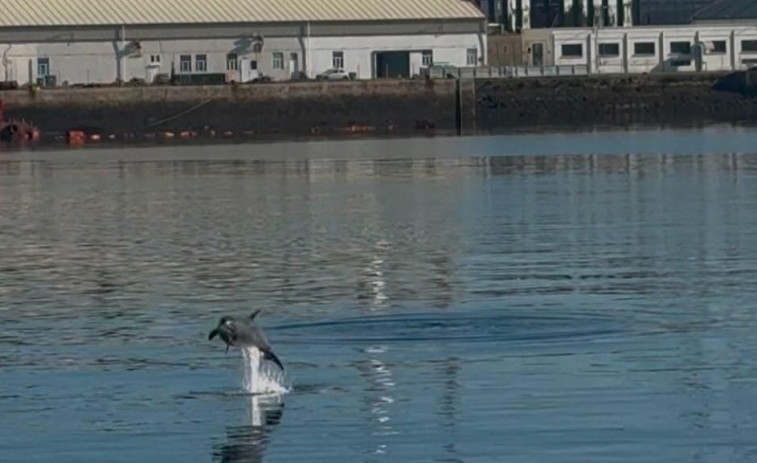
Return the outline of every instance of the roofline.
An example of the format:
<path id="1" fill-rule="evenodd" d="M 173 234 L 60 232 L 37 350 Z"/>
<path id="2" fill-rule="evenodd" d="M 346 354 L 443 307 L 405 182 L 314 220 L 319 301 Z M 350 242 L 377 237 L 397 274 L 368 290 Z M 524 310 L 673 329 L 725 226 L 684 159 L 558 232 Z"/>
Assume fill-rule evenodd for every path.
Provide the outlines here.
<path id="1" fill-rule="evenodd" d="M 484 34 L 486 30 L 485 22 L 471 19 L 452 19 L 446 18 L 442 20 L 423 20 L 345 21 L 311 22 L 208 23 L 115 25 L 59 26 L 45 26 L 25 27 L 21 26 L 0 28 L 0 44 L 30 43 L 81 42 L 121 40 L 125 37 L 131 40 L 161 40 L 225 38 L 236 38 L 257 35 L 265 37 L 302 37 L 308 35 L 315 37 L 329 37 L 442 34 Z"/>
<path id="2" fill-rule="evenodd" d="M 157 22 L 151 23 L 126 23 L 76 24 L 56 24 L 0 26 L 0 34 L 3 30 L 20 29 L 65 28 L 73 27 L 77 28 L 126 27 L 148 27 L 163 26 L 168 27 L 207 26 L 213 27 L 218 26 L 285 26 L 315 24 L 332 25 L 344 24 L 346 25 L 367 24 L 415 23 L 464 22 L 481 22 L 487 18 L 483 17 L 467 17 L 451 18 L 447 17 L 431 18 L 386 19 L 346 20 L 303 20 L 289 21 L 233 22 L 186 22 L 164 23 Z"/>
<path id="3" fill-rule="evenodd" d="M 53 24 L 0 26 L 0 38 L 3 31 L 24 29 L 29 30 L 74 28 L 81 29 L 89 28 L 130 27 L 134 28 L 145 27 L 216 27 L 220 26 L 237 27 L 264 27 L 314 25 L 324 25 L 328 26 L 339 25 L 358 25 L 362 24 L 379 25 L 385 24 L 438 23 L 485 22 L 487 17 L 465 17 L 451 18 L 447 17 L 429 18 L 390 19 L 340 20 L 303 20 L 289 21 L 291 20 L 252 22 L 186 22 L 164 23 L 159 22 L 149 23 L 117 23 L 85 24 Z"/>
<path id="4" fill-rule="evenodd" d="M 708 24 L 698 23 L 686 24 L 664 25 L 644 25 L 629 27 L 605 27 L 596 29 L 591 27 L 566 27 L 535 29 L 530 30 L 568 31 L 577 31 L 596 32 L 609 31 L 623 31 L 627 32 L 639 30 L 648 30 L 650 31 L 672 29 L 690 29 L 699 26 L 704 26 L 721 27 L 734 26 L 734 21 L 726 21 L 722 23 L 712 23 Z M 746 22 L 737 22 L 736 26 L 757 26 L 757 18 L 750 20 L 743 20 Z"/>

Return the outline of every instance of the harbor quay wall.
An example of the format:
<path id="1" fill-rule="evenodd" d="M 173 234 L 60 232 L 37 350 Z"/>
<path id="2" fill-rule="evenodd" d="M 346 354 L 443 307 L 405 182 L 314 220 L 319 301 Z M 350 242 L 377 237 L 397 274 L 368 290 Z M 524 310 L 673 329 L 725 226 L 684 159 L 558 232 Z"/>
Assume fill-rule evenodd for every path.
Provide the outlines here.
<path id="1" fill-rule="evenodd" d="M 591 126 L 666 125 L 747 121 L 757 119 L 757 99 L 740 89 L 722 90 L 718 84 L 725 78 L 724 74 L 671 74 L 665 75 L 630 76 L 626 75 L 581 77 L 566 77 L 545 79 L 493 80 L 477 82 L 477 121 L 479 130 L 496 130 L 509 127 L 520 128 L 527 126 Z"/>
<path id="2" fill-rule="evenodd" d="M 250 85 L 115 87 L 20 90 L 0 92 L 9 117 L 29 119 L 45 133 L 61 133 L 76 128 L 97 130 L 104 134 L 137 134 L 212 130 L 217 134 L 228 132 L 235 134 L 267 134 L 291 137 L 317 135 L 333 135 L 350 132 L 412 132 L 434 130 L 455 130 L 455 81 L 432 81 L 410 80 L 405 81 L 381 81 L 270 83 Z"/>
<path id="3" fill-rule="evenodd" d="M 716 89 L 723 76 L 714 74 L 674 75 L 538 77 L 515 79 L 464 79 L 273 83 L 249 85 L 197 86 L 155 86 L 0 90 L 8 117 L 32 121 L 44 134 L 64 134 L 69 130 L 80 128 L 104 134 L 130 134 L 134 136 L 171 132 L 186 132 L 257 136 L 272 135 L 285 138 L 350 135 L 367 133 L 401 135 L 444 133 L 468 134 L 537 129 L 541 127 L 570 127 L 685 124 L 692 123 L 749 121 L 757 118 L 757 98 L 747 92 Z"/>

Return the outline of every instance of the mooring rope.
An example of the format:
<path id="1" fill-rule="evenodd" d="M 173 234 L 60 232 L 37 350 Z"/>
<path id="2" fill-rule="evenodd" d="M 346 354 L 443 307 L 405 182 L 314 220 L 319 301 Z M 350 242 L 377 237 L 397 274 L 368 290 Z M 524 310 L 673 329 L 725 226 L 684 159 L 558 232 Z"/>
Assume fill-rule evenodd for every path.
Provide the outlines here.
<path id="1" fill-rule="evenodd" d="M 152 128 L 159 125 L 169 121 L 173 120 L 189 113 L 205 105 L 215 99 L 217 97 L 213 96 L 179 113 L 174 115 L 151 124 L 146 127 L 148 128 Z"/>

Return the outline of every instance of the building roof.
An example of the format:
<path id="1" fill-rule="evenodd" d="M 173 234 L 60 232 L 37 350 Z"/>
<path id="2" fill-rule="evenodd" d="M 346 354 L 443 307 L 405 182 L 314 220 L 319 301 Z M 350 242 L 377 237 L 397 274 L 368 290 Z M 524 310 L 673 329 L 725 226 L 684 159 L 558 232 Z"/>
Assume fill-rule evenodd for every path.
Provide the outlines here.
<path id="1" fill-rule="evenodd" d="M 259 23 L 294 22 L 369 21 L 461 19 L 484 19 L 483 14 L 468 0 L 0 0 L 0 27 L 137 25 L 172 24 Z"/>
<path id="2" fill-rule="evenodd" d="M 720 0 L 698 11 L 694 16 L 694 21 L 717 21 L 740 20 L 747 20 L 752 19 L 757 20 L 757 1 L 753 0 Z"/>

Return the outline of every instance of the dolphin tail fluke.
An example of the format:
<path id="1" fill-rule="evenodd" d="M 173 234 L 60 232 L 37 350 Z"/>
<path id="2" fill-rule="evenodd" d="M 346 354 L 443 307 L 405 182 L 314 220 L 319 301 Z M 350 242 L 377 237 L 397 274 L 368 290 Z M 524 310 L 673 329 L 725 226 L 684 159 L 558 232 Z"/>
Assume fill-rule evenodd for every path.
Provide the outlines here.
<path id="1" fill-rule="evenodd" d="M 273 361 L 283 372 L 284 368 L 281 362 L 278 358 L 272 351 L 268 350 L 263 350 L 263 358 L 269 360 Z"/>
<path id="2" fill-rule="evenodd" d="M 213 329 L 209 334 L 208 339 L 211 340 L 217 335 L 218 335 L 219 331 L 218 329 Z"/>

